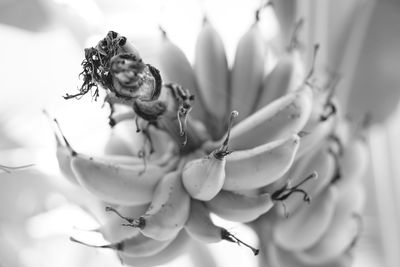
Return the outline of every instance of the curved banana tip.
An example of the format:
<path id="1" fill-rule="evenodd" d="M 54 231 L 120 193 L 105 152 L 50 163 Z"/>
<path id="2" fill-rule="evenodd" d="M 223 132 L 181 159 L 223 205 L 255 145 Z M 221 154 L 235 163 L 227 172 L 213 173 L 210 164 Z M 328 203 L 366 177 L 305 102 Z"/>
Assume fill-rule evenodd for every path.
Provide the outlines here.
<path id="1" fill-rule="evenodd" d="M 57 144 L 57 146 L 63 146 L 67 147 L 70 152 L 72 157 L 74 157 L 78 155 L 78 154 L 71 146 L 69 142 L 63 133 L 59 124 L 56 118 L 52 117 L 49 112 L 48 113 L 46 109 L 43 109 L 42 111 L 46 116 L 49 120 L 52 125 L 53 131 Z"/>
<path id="2" fill-rule="evenodd" d="M 227 230 L 226 229 L 222 229 L 221 234 L 221 238 L 224 240 L 231 242 L 236 243 L 240 246 L 241 245 L 243 245 L 250 249 L 253 253 L 255 257 L 256 256 L 259 254 L 260 250 L 255 248 L 248 244 L 244 242 L 231 233 Z"/>

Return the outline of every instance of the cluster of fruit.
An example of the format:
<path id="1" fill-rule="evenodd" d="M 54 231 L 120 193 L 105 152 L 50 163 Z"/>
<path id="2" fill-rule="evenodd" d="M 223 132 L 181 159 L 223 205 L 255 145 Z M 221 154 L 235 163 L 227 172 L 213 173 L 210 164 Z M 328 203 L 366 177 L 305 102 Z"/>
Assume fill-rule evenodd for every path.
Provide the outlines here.
<path id="1" fill-rule="evenodd" d="M 107 92 L 106 101 L 111 105 L 110 125 L 114 127 L 103 156 L 86 155 L 73 150 L 59 128 L 55 128 L 57 155 L 61 171 L 72 182 L 84 188 L 99 199 L 108 213 L 107 219 L 99 230 L 110 243 L 98 247 L 115 249 L 124 263 L 135 266 L 150 266 L 167 262 L 183 252 L 186 243 L 193 239 L 208 243 L 224 240 L 244 245 L 263 257 L 273 267 L 304 266 L 338 266 L 349 259 L 360 230 L 360 217 L 363 201 L 363 191 L 360 181 L 367 164 L 366 148 L 358 130 L 345 120 L 333 93 L 334 79 L 329 79 L 324 86 L 317 85 L 313 67 L 308 73 L 294 37 L 286 53 L 280 57 L 274 69 L 266 74 L 267 49 L 258 25 L 258 13 L 255 22 L 238 43 L 235 59 L 231 70 L 228 66 L 222 39 L 206 18 L 198 38 L 194 68 L 190 64 L 180 49 L 169 40 L 165 32 L 160 49 L 160 70 L 143 62 L 137 50 L 132 47 L 127 39 L 112 31 L 94 48 L 86 49 L 83 74 L 84 82 L 79 93 L 65 98 L 81 96 L 100 87 Z M 259 237 L 260 250 L 243 242 L 223 227 L 215 224 L 211 218 L 211 213 L 229 221 L 245 223 L 253 227 Z"/>

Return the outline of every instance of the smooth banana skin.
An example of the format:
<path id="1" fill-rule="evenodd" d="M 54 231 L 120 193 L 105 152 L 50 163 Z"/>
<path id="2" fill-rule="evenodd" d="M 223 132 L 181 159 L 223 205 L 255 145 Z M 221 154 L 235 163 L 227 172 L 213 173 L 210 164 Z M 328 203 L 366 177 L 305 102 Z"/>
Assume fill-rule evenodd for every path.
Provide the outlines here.
<path id="1" fill-rule="evenodd" d="M 333 217 L 338 196 L 337 188 L 333 185 L 326 189 L 313 199 L 309 205 L 303 205 L 298 211 L 286 218 L 281 218 L 275 222 L 273 234 L 274 240 L 282 249 L 298 251 L 309 248 L 317 242 L 327 230 Z"/>
<path id="2" fill-rule="evenodd" d="M 205 202 L 205 204 L 210 210 L 212 212 L 224 219 L 236 222 L 240 222 L 244 223 L 253 221 L 263 214 L 270 210 L 273 206 L 274 202 L 271 194 L 265 193 L 260 195 L 254 196 L 250 196 L 229 191 L 221 190 L 216 197 L 209 201 Z"/>
<path id="3" fill-rule="evenodd" d="M 228 64 L 226 56 L 224 44 L 220 36 L 207 18 L 204 18 L 203 25 L 197 39 L 195 51 L 194 70 L 203 102 L 207 112 L 214 119 L 208 119 L 204 121 L 210 130 L 210 134 L 212 134 L 214 139 L 217 139 L 223 136 L 226 116 L 229 113 L 228 108 L 229 73 Z"/>
<path id="4" fill-rule="evenodd" d="M 305 75 L 305 67 L 301 59 L 300 53 L 295 49 L 285 53 L 279 58 L 278 62 L 271 72 L 266 75 L 263 81 L 262 89 L 259 97 L 257 101 L 257 106 L 256 110 L 260 109 L 286 94 L 299 88 L 303 82 Z"/>
<path id="5" fill-rule="evenodd" d="M 364 192 L 360 184 L 355 184 L 340 192 L 338 200 L 333 217 L 327 230 L 321 238 L 311 247 L 303 251 L 297 252 L 297 256 L 304 262 L 311 264 L 322 264 L 333 260 L 343 254 L 354 246 L 355 240 L 359 237 L 361 224 L 360 218 L 365 200 Z"/>
<path id="6" fill-rule="evenodd" d="M 303 184 L 300 188 L 306 192 L 311 197 L 311 201 L 315 197 L 326 188 L 334 177 L 337 169 L 336 161 L 334 155 L 330 153 L 326 145 L 308 156 L 303 158 L 295 164 L 289 172 L 281 179 L 277 182 L 279 187 L 284 183 L 288 181 L 293 184 L 295 184 L 299 182 L 312 172 L 316 172 L 318 174 L 318 178 Z M 294 194 L 284 202 L 284 206 L 279 205 L 277 208 L 277 212 L 283 217 L 296 213 L 296 211 L 306 205 L 302 200 L 303 196 L 299 194 Z"/>
<path id="7" fill-rule="evenodd" d="M 253 112 L 255 106 L 258 93 L 261 88 L 264 75 L 264 66 L 267 53 L 266 47 L 259 28 L 258 21 L 257 19 L 255 22 L 241 38 L 236 49 L 235 58 L 231 74 L 231 101 L 230 108 L 239 111 L 239 116 L 237 121 L 241 121 Z"/>
<path id="8" fill-rule="evenodd" d="M 225 178 L 225 173 L 226 157 L 224 156 L 221 157 L 216 154 L 218 152 L 213 152 L 208 156 L 190 161 L 186 164 L 182 172 L 182 181 L 184 186 L 186 190 L 192 198 L 205 201 L 211 200 L 214 196 L 215 197 L 222 188 L 224 184 Z"/>
<path id="9" fill-rule="evenodd" d="M 168 240 L 177 235 L 184 226 L 190 214 L 190 197 L 183 187 L 181 179 L 181 174 L 178 172 L 171 172 L 161 179 L 154 190 L 154 192 L 152 200 L 148 210 L 143 215 L 136 219 L 127 219 L 131 226 L 139 228 L 141 232 L 144 235 L 157 240 Z"/>
<path id="10" fill-rule="evenodd" d="M 259 188 L 272 183 L 284 175 L 292 165 L 297 151 L 300 144 L 300 139 L 296 134 L 288 138 L 270 142 L 251 149 L 236 151 L 226 156 L 226 165 L 225 169 L 226 175 L 225 181 L 223 187 L 224 190 L 229 190 L 233 191 L 238 190 L 249 190 Z"/>
<path id="11" fill-rule="evenodd" d="M 73 157 L 71 164 L 72 169 L 78 180 L 80 185 L 85 188 L 91 193 L 103 201 L 113 204 L 122 205 L 138 205 L 148 203 L 153 199 L 153 192 L 156 185 L 164 176 L 166 172 L 170 170 L 176 166 L 177 160 L 171 162 L 167 165 L 162 167 L 149 163 L 145 166 L 142 164 L 135 165 L 117 164 L 110 163 L 105 160 L 100 160 L 82 155 L 78 153 Z"/>
<path id="12" fill-rule="evenodd" d="M 199 119 L 203 121 L 207 118 L 205 112 L 203 101 L 201 98 L 201 94 L 199 90 L 195 76 L 190 63 L 181 49 L 172 42 L 164 32 L 160 45 L 158 53 L 159 64 L 158 66 L 164 81 L 167 83 L 171 82 L 179 84 L 185 88 L 189 89 L 191 93 L 195 95 L 195 103 L 190 113 L 194 118 Z"/>
<path id="13" fill-rule="evenodd" d="M 270 104 L 259 110 L 236 125 L 232 128 L 230 140 L 230 150 L 240 150 L 252 148 L 266 143 L 272 141 L 280 139 L 285 139 L 300 132 L 307 122 L 311 113 L 312 107 L 313 94 L 311 88 L 305 85 L 302 88 L 294 92 L 288 94 L 270 103 Z"/>
<path id="14" fill-rule="evenodd" d="M 181 255 L 185 254 L 187 247 L 191 242 L 190 238 L 185 230 L 181 230 L 177 237 L 165 248 L 159 252 L 153 255 L 149 256 L 141 256 L 137 257 L 129 256 L 120 253 L 119 257 L 123 265 L 127 265 L 137 267 L 150 267 L 167 264 Z"/>
<path id="15" fill-rule="evenodd" d="M 193 239 L 203 243 L 215 243 L 224 240 L 248 247 L 256 256 L 259 252 L 259 250 L 254 248 L 240 240 L 223 227 L 218 226 L 213 223 L 210 217 L 210 213 L 209 209 L 205 206 L 203 202 L 196 200 L 192 200 L 191 204 L 190 215 L 188 220 L 185 225 L 185 229 L 189 235 Z"/>
<path id="16" fill-rule="evenodd" d="M 196 200 L 191 201 L 190 215 L 185 225 L 185 229 L 191 238 L 192 237 L 194 239 L 204 243 L 214 243 L 222 241 L 222 236 L 223 228 L 215 225 L 212 221 L 210 217 L 210 212 L 208 208 L 200 201 Z"/>

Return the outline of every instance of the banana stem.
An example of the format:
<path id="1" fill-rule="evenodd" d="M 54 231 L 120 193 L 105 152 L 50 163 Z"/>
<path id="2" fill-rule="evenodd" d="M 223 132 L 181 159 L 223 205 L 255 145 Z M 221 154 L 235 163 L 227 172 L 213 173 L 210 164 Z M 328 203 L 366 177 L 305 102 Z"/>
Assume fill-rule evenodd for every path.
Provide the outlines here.
<path id="1" fill-rule="evenodd" d="M 111 207 L 108 206 L 104 209 L 108 212 L 113 212 L 121 218 L 128 222 L 128 224 L 121 224 L 124 226 L 131 226 L 131 227 L 143 229 L 145 225 L 145 219 L 142 217 L 136 218 L 131 218 L 123 216 L 120 212 L 115 209 Z"/>
<path id="2" fill-rule="evenodd" d="M 241 245 L 243 245 L 249 248 L 253 252 L 255 256 L 259 254 L 259 249 L 256 249 L 248 244 L 244 242 L 235 236 L 225 229 L 222 229 L 221 234 L 221 238 L 224 240 L 231 242 L 236 243 L 240 246 Z"/>
<path id="3" fill-rule="evenodd" d="M 97 245 L 89 244 L 85 242 L 78 240 L 73 237 L 70 237 L 70 241 L 83 245 L 94 248 L 107 248 L 119 251 L 122 251 L 123 249 L 123 242 L 113 243 L 105 245 Z"/>
<path id="4" fill-rule="evenodd" d="M 214 154 L 215 158 L 220 159 L 224 158 L 224 157 L 230 153 L 232 152 L 228 151 L 228 144 L 230 136 L 230 133 L 233 126 L 234 119 L 239 115 L 238 111 L 235 110 L 230 113 L 228 129 L 227 132 L 226 137 L 222 145 Z"/>
<path id="5" fill-rule="evenodd" d="M 309 180 L 312 179 L 316 179 L 318 176 L 316 172 L 314 172 L 308 176 L 299 183 L 296 185 L 292 187 L 290 187 L 290 183 L 287 183 L 283 188 L 278 190 L 272 194 L 271 198 L 276 201 L 280 201 L 282 202 L 292 195 L 294 193 L 300 193 L 304 195 L 303 199 L 304 201 L 309 203 L 311 200 L 311 198 L 307 192 L 299 187 Z"/>

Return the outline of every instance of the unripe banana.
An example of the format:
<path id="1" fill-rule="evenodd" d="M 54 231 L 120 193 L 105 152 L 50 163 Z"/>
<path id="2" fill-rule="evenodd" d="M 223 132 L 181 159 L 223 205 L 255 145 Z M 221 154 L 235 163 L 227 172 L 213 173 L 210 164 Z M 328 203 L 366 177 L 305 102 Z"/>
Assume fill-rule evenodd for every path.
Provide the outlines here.
<path id="1" fill-rule="evenodd" d="M 307 193 L 299 189 L 300 186 L 308 181 L 308 180 L 317 178 L 317 173 L 313 172 L 293 187 L 288 183 L 270 193 L 253 194 L 253 192 L 247 194 L 242 191 L 242 193 L 222 190 L 212 200 L 205 202 L 207 206 L 213 212 L 225 219 L 240 222 L 250 222 L 254 220 L 271 209 L 275 202 L 281 202 L 286 200 L 294 193 L 303 193 L 304 195 L 303 200 L 309 202 L 310 198 Z"/>
<path id="2" fill-rule="evenodd" d="M 197 200 L 191 200 L 190 215 L 185 225 L 185 229 L 190 236 L 194 239 L 206 243 L 214 243 L 222 241 L 222 234 L 223 228 L 215 225 L 212 221 L 210 217 L 210 213 L 209 208 L 205 207 L 203 203 Z"/>
<path id="3" fill-rule="evenodd" d="M 166 83 L 177 83 L 185 88 L 189 89 L 191 93 L 195 95 L 195 103 L 191 112 L 191 113 L 194 118 L 203 120 L 207 117 L 204 112 L 204 106 L 202 102 L 201 95 L 199 91 L 195 76 L 191 65 L 182 50 L 173 43 L 167 36 L 164 32 L 160 46 L 159 52 L 158 56 L 161 75 Z"/>
<path id="4" fill-rule="evenodd" d="M 229 70 L 224 46 L 223 42 L 219 34 L 206 17 L 203 22 L 202 28 L 197 38 L 195 52 L 194 72 L 195 72 L 199 88 L 204 104 L 204 106 L 213 119 L 208 119 L 204 121 L 208 126 L 209 129 L 213 129 L 210 132 L 215 139 L 220 138 L 224 130 L 224 125 L 223 121 L 228 113 Z"/>
<path id="5" fill-rule="evenodd" d="M 186 250 L 188 245 L 190 245 L 190 238 L 186 232 L 186 231 L 181 230 L 177 237 L 165 248 L 159 252 L 153 255 L 149 256 L 134 257 L 121 254 L 121 252 L 119 256 L 123 265 L 127 265 L 137 267 L 151 267 L 166 264 L 176 258 L 184 254 Z"/>
<path id="6" fill-rule="evenodd" d="M 312 108 L 312 102 L 313 94 L 311 89 L 305 84 L 301 89 L 285 95 L 269 104 L 252 115 L 239 123 L 231 130 L 230 147 L 233 150 L 239 150 L 252 148 L 274 140 L 285 139 L 300 132 L 308 121 Z"/>
<path id="7" fill-rule="evenodd" d="M 228 150 L 228 146 L 231 128 L 233 125 L 233 120 L 238 116 L 238 112 L 232 110 L 230 117 L 228 130 L 225 141 L 223 143 L 220 148 L 215 150 L 207 156 L 202 158 L 189 161 L 185 166 L 182 173 L 182 181 L 188 193 L 195 199 L 206 201 L 210 200 L 217 195 L 217 194 L 223 187 L 225 180 L 225 174 L 226 156 L 230 154 Z"/>
<path id="8" fill-rule="evenodd" d="M 229 190 L 246 190 L 259 188 L 272 183 L 284 175 L 288 171 L 292 164 L 300 142 L 298 135 L 294 135 L 289 138 L 275 141 L 247 150 L 237 151 L 227 156 L 225 169 L 226 173 L 226 178 L 222 189 Z"/>
<path id="9" fill-rule="evenodd" d="M 141 216 L 137 218 L 128 218 L 117 213 L 120 217 L 128 222 L 128 226 L 139 228 L 142 234 L 150 238 L 158 240 L 168 240 L 176 236 L 183 227 L 189 217 L 190 209 L 190 198 L 182 184 L 180 172 L 172 172 L 165 175 L 158 183 L 154 191 L 153 198 L 147 211 Z M 116 210 L 109 208 L 111 212 Z"/>
<path id="10" fill-rule="evenodd" d="M 360 233 L 360 216 L 365 199 L 364 192 L 360 184 L 357 183 L 341 191 L 338 200 L 333 217 L 327 231 L 323 235 L 318 242 L 308 249 L 302 251 L 297 253 L 298 257 L 305 263 L 317 265 L 325 263 L 333 260 L 352 248 Z"/>
<path id="11" fill-rule="evenodd" d="M 265 106 L 272 102 L 272 101 L 281 97 L 287 93 L 298 89 L 301 85 L 305 76 L 304 65 L 301 59 L 299 52 L 297 50 L 293 50 L 286 53 L 279 59 L 277 64 L 271 72 L 264 78 L 262 87 L 260 95 L 257 101 L 257 106 L 256 110 L 260 109 Z"/>
<path id="12" fill-rule="evenodd" d="M 259 28 L 258 22 L 257 20 L 241 38 L 238 44 L 236 51 L 235 59 L 231 75 L 231 103 L 230 108 L 239 111 L 239 121 L 245 118 L 254 111 L 258 93 L 261 88 L 264 75 L 264 67 L 266 55 L 266 47 Z"/>
<path id="13" fill-rule="evenodd" d="M 101 160 L 81 155 L 78 153 L 72 158 L 72 169 L 82 187 L 86 188 L 89 192 L 106 202 L 119 205 L 138 205 L 148 203 L 153 199 L 153 191 L 156 185 L 165 174 L 168 171 L 175 167 L 177 163 L 177 159 L 173 160 L 167 165 L 161 167 L 150 163 L 145 166 L 142 164 L 135 165 L 113 164 L 106 160 Z"/>
<path id="14" fill-rule="evenodd" d="M 297 251 L 309 248 L 316 243 L 327 230 L 329 226 L 335 210 L 337 197 L 338 197 L 337 189 L 335 186 L 331 186 L 313 199 L 309 205 L 303 205 L 298 211 L 286 218 L 281 218 L 280 220 L 276 221 L 273 233 L 274 241 L 281 247 L 288 250 L 295 250 Z"/>
<path id="15" fill-rule="evenodd" d="M 219 242 L 223 240 L 236 243 L 240 245 L 244 245 L 252 250 L 252 251 L 256 256 L 259 252 L 259 250 L 254 248 L 243 242 L 237 238 L 226 229 L 215 225 L 212 221 L 210 217 L 210 212 L 206 206 L 201 202 L 196 200 L 192 200 L 191 203 L 190 215 L 188 220 L 185 225 L 185 228 L 187 232 L 192 238 L 201 242 L 208 243 L 214 243 Z"/>
<path id="16" fill-rule="evenodd" d="M 226 158 L 216 156 L 215 153 L 211 153 L 211 154 L 205 157 L 188 162 L 185 166 L 183 170 L 182 177 L 183 184 L 186 190 L 192 198 L 200 200 L 207 201 L 213 198 L 221 189 L 224 183 L 225 179 L 225 168 Z"/>
<path id="17" fill-rule="evenodd" d="M 272 195 L 267 193 L 255 196 L 251 196 L 237 193 L 230 191 L 221 190 L 212 200 L 205 202 L 206 206 L 214 213 L 224 219 L 237 222 L 250 222 L 256 219 L 260 216 L 268 211 L 273 207 L 274 203 Z"/>

